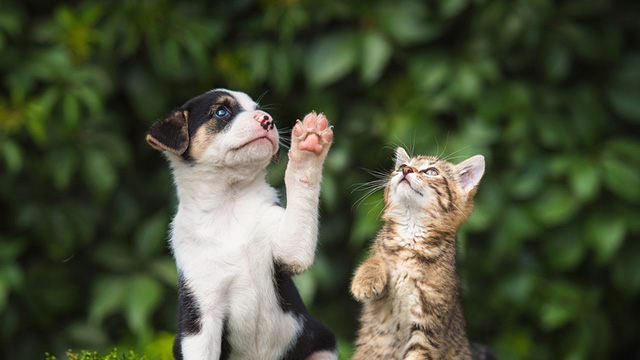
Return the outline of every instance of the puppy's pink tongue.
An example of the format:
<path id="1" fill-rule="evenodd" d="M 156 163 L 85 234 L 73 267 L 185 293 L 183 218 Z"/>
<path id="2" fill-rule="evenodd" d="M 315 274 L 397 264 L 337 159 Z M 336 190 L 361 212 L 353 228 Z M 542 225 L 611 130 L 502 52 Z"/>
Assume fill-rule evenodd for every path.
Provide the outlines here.
<path id="1" fill-rule="evenodd" d="M 318 135 L 313 133 L 311 133 L 304 139 L 298 143 L 298 146 L 300 150 L 305 150 L 314 152 L 315 154 L 319 154 L 321 153 L 323 148 L 321 144 L 320 146 Z"/>

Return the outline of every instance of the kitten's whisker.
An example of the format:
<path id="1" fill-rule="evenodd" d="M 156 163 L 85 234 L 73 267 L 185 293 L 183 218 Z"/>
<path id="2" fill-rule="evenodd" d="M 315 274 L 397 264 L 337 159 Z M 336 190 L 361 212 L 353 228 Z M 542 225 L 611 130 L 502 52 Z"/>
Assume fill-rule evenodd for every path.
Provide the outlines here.
<path id="1" fill-rule="evenodd" d="M 451 204 L 464 216 L 465 215 L 463 211 L 454 203 Z"/>
<path id="2" fill-rule="evenodd" d="M 378 191 L 383 189 L 385 187 L 375 186 L 377 187 L 369 188 L 366 192 L 366 193 L 355 202 L 352 206 L 352 211 L 354 208 L 357 209 L 365 202 L 365 200 Z"/>
<path id="3" fill-rule="evenodd" d="M 455 151 L 448 155 L 444 158 L 441 160 L 449 161 L 449 159 L 451 159 L 453 155 L 458 153 L 469 148 L 470 146 L 466 146 L 462 148 L 456 151 Z"/>

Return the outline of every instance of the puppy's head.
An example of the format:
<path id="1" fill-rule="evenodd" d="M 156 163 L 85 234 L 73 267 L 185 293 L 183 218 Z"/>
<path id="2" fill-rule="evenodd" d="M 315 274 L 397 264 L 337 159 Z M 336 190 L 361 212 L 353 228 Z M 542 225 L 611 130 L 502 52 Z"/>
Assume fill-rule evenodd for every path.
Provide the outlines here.
<path id="1" fill-rule="evenodd" d="M 165 152 L 172 161 L 195 165 L 210 165 L 232 167 L 247 165 L 258 166 L 266 166 L 271 158 L 277 159 L 279 152 L 279 142 L 278 133 L 271 116 L 265 112 L 246 94 L 224 89 L 214 89 L 190 100 L 165 118 L 158 121 L 152 126 L 147 135 L 146 140 L 153 148 Z"/>

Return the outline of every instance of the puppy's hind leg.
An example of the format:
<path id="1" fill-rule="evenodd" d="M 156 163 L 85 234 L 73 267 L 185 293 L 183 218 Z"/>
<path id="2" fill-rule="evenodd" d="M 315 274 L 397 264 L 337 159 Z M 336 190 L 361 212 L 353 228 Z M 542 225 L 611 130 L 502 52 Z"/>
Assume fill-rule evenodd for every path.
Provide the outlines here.
<path id="1" fill-rule="evenodd" d="M 308 356 L 305 360 L 337 360 L 338 356 L 336 351 L 330 351 L 326 350 L 324 351 L 319 351 L 312 354 Z"/>
<path id="2" fill-rule="evenodd" d="M 198 334 L 193 334 L 180 337 L 181 359 L 186 360 L 218 359 L 223 360 L 228 359 L 230 350 L 228 340 L 226 337 L 226 330 L 220 322 L 207 321 L 203 321 L 201 330 Z M 174 354 L 177 360 L 180 358 Z M 175 351 L 176 346 L 173 347 Z"/>

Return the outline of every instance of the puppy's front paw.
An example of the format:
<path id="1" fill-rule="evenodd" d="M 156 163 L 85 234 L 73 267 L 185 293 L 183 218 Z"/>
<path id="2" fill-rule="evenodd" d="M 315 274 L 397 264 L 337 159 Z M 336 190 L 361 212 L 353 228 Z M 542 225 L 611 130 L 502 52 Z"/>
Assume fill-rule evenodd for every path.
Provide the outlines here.
<path id="1" fill-rule="evenodd" d="M 333 136 L 332 126 L 329 126 L 328 122 L 324 114 L 316 114 L 315 111 L 306 115 L 302 121 L 297 120 L 292 132 L 292 141 L 289 155 L 292 160 L 298 160 L 305 156 L 313 154 L 317 157 L 324 159 L 332 142 Z"/>
<path id="2" fill-rule="evenodd" d="M 365 266 L 360 268 L 355 275 L 351 285 L 351 291 L 354 297 L 359 301 L 363 301 L 380 298 L 386 286 L 387 278 L 386 273 L 379 271 L 370 271 L 371 269 Z"/>

